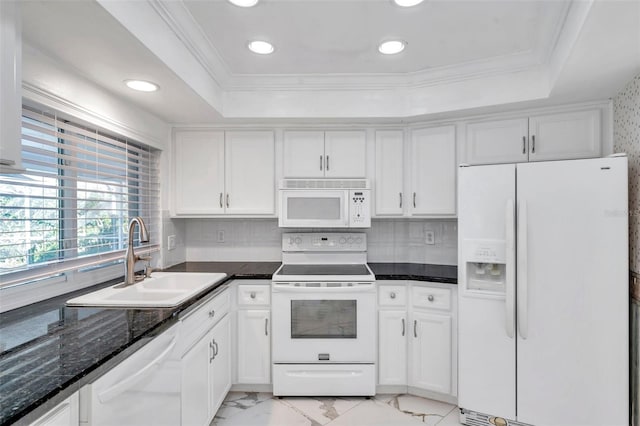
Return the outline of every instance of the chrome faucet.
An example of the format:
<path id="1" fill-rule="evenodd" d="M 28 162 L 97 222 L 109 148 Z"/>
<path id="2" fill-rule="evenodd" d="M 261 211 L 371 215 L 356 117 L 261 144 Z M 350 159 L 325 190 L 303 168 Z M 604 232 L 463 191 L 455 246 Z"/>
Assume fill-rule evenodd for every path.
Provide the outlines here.
<path id="1" fill-rule="evenodd" d="M 134 271 L 136 262 L 142 260 L 150 260 L 150 257 L 142 257 L 135 254 L 133 244 L 135 225 L 138 224 L 140 230 L 139 239 L 139 243 L 144 243 L 149 241 L 149 234 L 145 224 L 141 217 L 137 216 L 130 220 L 128 228 L 128 245 L 124 261 L 125 269 L 125 279 L 124 286 L 130 285 L 136 282 L 135 272 Z"/>

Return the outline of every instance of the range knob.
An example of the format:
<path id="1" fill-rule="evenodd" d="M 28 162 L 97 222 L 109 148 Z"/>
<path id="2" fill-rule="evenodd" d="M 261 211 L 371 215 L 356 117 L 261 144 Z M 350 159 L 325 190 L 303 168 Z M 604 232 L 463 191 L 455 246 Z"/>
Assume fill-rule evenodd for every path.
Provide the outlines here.
<path id="1" fill-rule="evenodd" d="M 362 238 L 360 237 L 356 237 L 355 241 L 357 244 L 361 244 L 362 242 Z"/>
<path id="2" fill-rule="evenodd" d="M 295 243 L 297 244 L 301 244 L 302 240 L 301 237 L 296 237 L 295 239 Z"/>
<path id="3" fill-rule="evenodd" d="M 289 240 L 289 245 L 293 245 L 295 241 L 293 237 L 290 237 Z"/>
<path id="4" fill-rule="evenodd" d="M 353 244 L 353 239 L 352 237 L 348 237 L 347 239 L 347 243 L 349 244 Z"/>
<path id="5" fill-rule="evenodd" d="M 345 244 L 346 242 L 346 238 L 342 237 L 341 237 L 339 241 L 340 244 Z"/>

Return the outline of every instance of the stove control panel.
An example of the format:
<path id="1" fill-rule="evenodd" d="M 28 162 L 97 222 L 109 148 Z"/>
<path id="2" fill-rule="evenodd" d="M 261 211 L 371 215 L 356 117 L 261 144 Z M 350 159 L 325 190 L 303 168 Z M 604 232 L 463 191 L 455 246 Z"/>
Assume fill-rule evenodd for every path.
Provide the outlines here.
<path id="1" fill-rule="evenodd" d="M 366 251 L 366 233 L 332 233 L 314 232 L 312 233 L 284 233 L 282 236 L 282 247 L 283 251 L 355 251 L 359 252 Z"/>

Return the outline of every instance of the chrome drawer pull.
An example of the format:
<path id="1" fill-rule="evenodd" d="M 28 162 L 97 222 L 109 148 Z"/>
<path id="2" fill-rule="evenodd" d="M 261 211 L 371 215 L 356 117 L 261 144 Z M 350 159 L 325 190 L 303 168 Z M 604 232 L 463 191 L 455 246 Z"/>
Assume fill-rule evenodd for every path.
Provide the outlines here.
<path id="1" fill-rule="evenodd" d="M 402 335 L 404 338 L 405 334 L 405 320 L 406 319 L 402 318 Z"/>
<path id="2" fill-rule="evenodd" d="M 210 310 L 208 314 L 210 318 L 213 318 L 215 315 L 215 310 Z"/>
<path id="3" fill-rule="evenodd" d="M 391 292 L 390 294 L 390 298 L 393 299 L 397 298 L 396 297 L 396 293 L 395 292 Z"/>
<path id="4" fill-rule="evenodd" d="M 251 292 L 250 294 L 250 298 L 253 299 L 257 298 L 256 297 L 256 293 L 255 292 Z"/>
<path id="5" fill-rule="evenodd" d="M 434 301 L 434 297 L 433 295 L 429 295 L 427 299 L 428 299 L 429 302 L 433 302 Z"/>

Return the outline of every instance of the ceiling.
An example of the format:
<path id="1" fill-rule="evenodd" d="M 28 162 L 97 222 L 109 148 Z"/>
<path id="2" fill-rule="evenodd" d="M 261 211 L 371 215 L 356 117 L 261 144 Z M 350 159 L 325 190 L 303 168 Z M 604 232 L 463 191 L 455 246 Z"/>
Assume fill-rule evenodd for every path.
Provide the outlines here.
<path id="1" fill-rule="evenodd" d="M 547 0 L 472 1 L 428 0 L 413 8 L 399 8 L 389 0 L 261 0 L 255 8 L 239 8 L 223 0 L 34 0 L 22 3 L 24 41 L 97 85 L 171 123 L 210 123 L 233 120 L 296 119 L 406 119 L 519 104 L 539 104 L 600 99 L 612 96 L 640 70 L 640 1 Z M 150 94 L 132 92 L 122 84 L 123 79 L 142 78 L 160 83 L 161 91 Z M 378 42 L 395 37 L 407 41 L 407 49 L 398 55 L 384 56 L 377 52 Z M 276 51 L 270 56 L 255 55 L 246 48 L 247 42 L 257 37 L 275 43 Z"/>

